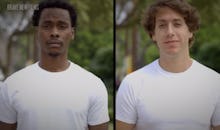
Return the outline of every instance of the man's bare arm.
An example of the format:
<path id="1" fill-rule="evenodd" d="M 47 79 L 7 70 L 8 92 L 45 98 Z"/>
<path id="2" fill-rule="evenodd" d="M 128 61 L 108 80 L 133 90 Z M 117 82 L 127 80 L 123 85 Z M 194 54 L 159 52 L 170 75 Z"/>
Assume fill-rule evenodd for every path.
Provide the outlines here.
<path id="1" fill-rule="evenodd" d="M 116 130 L 134 130 L 135 124 L 130 124 L 117 120 L 116 121 Z"/>
<path id="2" fill-rule="evenodd" d="M 220 130 L 220 125 L 218 126 L 213 127 L 213 130 Z"/>
<path id="3" fill-rule="evenodd" d="M 17 127 L 17 123 L 13 124 L 11 124 L 5 123 L 0 121 L 0 130 L 16 130 Z"/>
<path id="4" fill-rule="evenodd" d="M 108 122 L 102 124 L 91 126 L 93 125 L 89 125 L 89 130 L 108 130 Z"/>

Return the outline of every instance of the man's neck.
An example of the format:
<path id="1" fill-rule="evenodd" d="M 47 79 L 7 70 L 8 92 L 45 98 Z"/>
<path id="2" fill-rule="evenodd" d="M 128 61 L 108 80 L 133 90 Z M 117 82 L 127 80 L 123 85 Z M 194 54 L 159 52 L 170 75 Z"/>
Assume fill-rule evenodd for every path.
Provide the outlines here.
<path id="1" fill-rule="evenodd" d="M 160 57 L 159 60 L 159 65 L 165 70 L 169 72 L 178 73 L 186 71 L 192 64 L 192 58 L 191 60 L 190 56 L 183 56 L 181 57 L 168 57 L 170 58 L 166 57 Z"/>
<path id="2" fill-rule="evenodd" d="M 46 56 L 40 58 L 39 66 L 44 69 L 51 72 L 58 72 L 66 70 L 68 68 L 70 64 L 67 58 L 68 57 L 63 57 L 59 56 L 55 57 L 48 56 L 44 57 Z"/>

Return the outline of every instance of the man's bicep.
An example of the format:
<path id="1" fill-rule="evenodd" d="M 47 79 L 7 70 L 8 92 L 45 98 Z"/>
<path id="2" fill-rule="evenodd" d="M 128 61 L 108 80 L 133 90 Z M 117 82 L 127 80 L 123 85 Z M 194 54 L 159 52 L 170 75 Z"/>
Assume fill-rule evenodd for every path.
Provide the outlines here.
<path id="1" fill-rule="evenodd" d="M 135 99 L 136 97 L 134 93 L 135 93 L 131 84 L 125 79 L 126 80 L 123 80 L 120 86 L 116 96 L 116 120 L 118 120 L 129 123 L 134 124 L 137 120 L 137 114 L 136 101 Z"/>
<path id="2" fill-rule="evenodd" d="M 4 86 L 0 86 L 1 87 L 0 90 L 0 121 L 7 123 L 13 124 L 11 123 L 16 123 L 16 121 L 17 117 L 16 119 L 17 114 L 15 110 L 10 102 L 11 99 L 8 92 L 8 87 L 7 89 L 6 84 L 1 84 Z"/>
<path id="3" fill-rule="evenodd" d="M 16 130 L 17 126 L 17 123 L 11 124 L 5 123 L 0 121 L 0 130 Z"/>
<path id="4" fill-rule="evenodd" d="M 89 125 L 89 130 L 108 130 L 108 122 L 105 123 L 97 125 Z"/>
<path id="5" fill-rule="evenodd" d="M 100 79 L 100 81 L 98 85 L 100 86 L 95 89 L 96 90 L 92 90 L 93 93 L 91 94 L 90 98 L 88 114 L 87 121 L 88 121 L 88 125 L 93 126 L 95 124 L 101 124 L 110 120 L 108 110 L 108 95 L 107 90 L 103 82 L 102 83 Z"/>
<path id="6" fill-rule="evenodd" d="M 116 121 L 116 130 L 134 130 L 135 126 L 135 124 L 130 124 L 117 120 Z"/>
<path id="7" fill-rule="evenodd" d="M 215 127 L 214 125 L 213 130 L 220 130 L 220 125 L 216 126 Z"/>

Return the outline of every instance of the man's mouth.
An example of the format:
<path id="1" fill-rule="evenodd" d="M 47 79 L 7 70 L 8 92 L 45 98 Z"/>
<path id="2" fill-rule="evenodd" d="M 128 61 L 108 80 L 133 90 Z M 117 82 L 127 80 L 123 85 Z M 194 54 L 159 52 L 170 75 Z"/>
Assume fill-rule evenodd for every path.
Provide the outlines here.
<path id="1" fill-rule="evenodd" d="M 51 40 L 47 42 L 47 45 L 52 48 L 62 47 L 60 46 L 62 46 L 62 42 L 58 40 Z"/>
<path id="2" fill-rule="evenodd" d="M 170 41 L 166 41 L 163 43 L 167 44 L 179 42 L 178 40 L 168 40 Z"/>

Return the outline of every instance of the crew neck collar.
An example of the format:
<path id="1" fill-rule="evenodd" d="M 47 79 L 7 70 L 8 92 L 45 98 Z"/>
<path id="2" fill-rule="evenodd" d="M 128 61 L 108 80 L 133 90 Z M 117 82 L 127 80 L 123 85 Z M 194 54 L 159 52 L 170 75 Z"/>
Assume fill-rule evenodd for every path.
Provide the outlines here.
<path id="1" fill-rule="evenodd" d="M 195 62 L 192 58 L 192 63 L 189 68 L 182 72 L 176 72 L 178 73 L 170 72 L 162 68 L 159 63 L 159 59 L 158 58 L 155 62 L 155 66 L 158 72 L 166 76 L 179 76 L 187 73 L 191 70 L 195 63 Z"/>
<path id="2" fill-rule="evenodd" d="M 70 61 L 68 61 L 69 63 L 69 65 L 65 70 L 56 72 L 49 71 L 44 69 L 40 67 L 39 62 L 39 60 L 36 64 L 40 71 L 41 69 L 41 72 L 51 74 L 59 74 L 67 72 L 71 67 L 71 65 L 72 65 Z"/>

